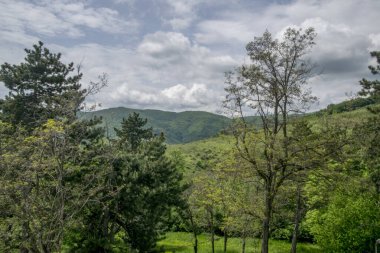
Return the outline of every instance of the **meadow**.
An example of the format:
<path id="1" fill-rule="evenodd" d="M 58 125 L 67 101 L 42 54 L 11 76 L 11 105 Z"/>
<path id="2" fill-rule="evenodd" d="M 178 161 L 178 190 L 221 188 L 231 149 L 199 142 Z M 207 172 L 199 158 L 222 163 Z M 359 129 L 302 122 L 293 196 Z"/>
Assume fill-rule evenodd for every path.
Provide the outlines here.
<path id="1" fill-rule="evenodd" d="M 162 240 L 158 242 L 158 249 L 159 249 L 166 253 L 193 253 L 193 237 L 191 233 L 181 232 L 169 232 Z M 270 240 L 269 247 L 271 253 L 290 253 L 291 243 L 287 241 L 274 240 Z M 246 240 L 246 253 L 261 253 L 261 240 L 257 238 L 250 238 Z M 202 253 L 206 253 L 211 252 L 211 245 L 208 234 L 202 234 L 198 236 L 199 252 Z M 309 243 L 298 243 L 297 251 L 301 253 L 322 253 L 322 250 L 317 245 Z M 242 252 L 242 244 L 240 238 L 229 238 L 228 240 L 227 253 L 237 253 Z M 215 253 L 223 253 L 223 237 L 218 237 L 217 235 L 215 242 Z"/>

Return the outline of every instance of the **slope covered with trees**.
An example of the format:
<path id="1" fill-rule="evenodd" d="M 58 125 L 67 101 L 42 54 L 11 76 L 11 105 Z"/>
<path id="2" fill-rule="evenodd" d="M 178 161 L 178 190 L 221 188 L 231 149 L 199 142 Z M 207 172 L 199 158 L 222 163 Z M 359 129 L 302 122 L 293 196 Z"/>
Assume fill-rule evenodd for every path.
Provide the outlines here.
<path id="1" fill-rule="evenodd" d="M 81 114 L 80 117 L 87 118 L 91 118 L 95 116 L 102 117 L 103 121 L 102 125 L 108 130 L 108 135 L 112 138 L 116 137 L 114 129 L 115 127 L 119 127 L 123 119 L 134 112 L 139 113 L 144 118 L 148 119 L 148 125 L 153 128 L 155 133 L 159 134 L 161 132 L 165 134 L 167 142 L 172 144 L 177 143 L 183 143 L 208 138 L 216 135 L 220 132 L 228 128 L 231 120 L 226 117 L 206 112 L 196 111 L 178 112 L 180 113 L 156 110 L 142 110 L 119 107 Z"/>

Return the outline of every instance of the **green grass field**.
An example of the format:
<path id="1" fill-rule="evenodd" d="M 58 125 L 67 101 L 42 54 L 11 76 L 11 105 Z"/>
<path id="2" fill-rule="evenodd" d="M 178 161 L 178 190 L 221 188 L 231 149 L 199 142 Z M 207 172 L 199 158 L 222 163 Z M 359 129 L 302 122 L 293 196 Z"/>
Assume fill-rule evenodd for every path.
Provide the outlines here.
<path id="1" fill-rule="evenodd" d="M 193 253 L 193 238 L 191 233 L 179 232 L 170 232 L 166 234 L 165 238 L 158 243 L 158 248 L 163 250 L 167 253 Z M 291 244 L 286 241 L 279 241 L 271 240 L 269 246 L 269 252 L 274 253 L 290 253 Z M 199 235 L 198 242 L 199 240 L 198 252 L 202 253 L 206 253 L 211 252 L 211 244 L 209 240 L 209 236 L 207 234 Z M 317 245 L 306 243 L 299 243 L 297 248 L 297 252 L 302 253 L 320 253 L 322 252 Z M 260 240 L 251 238 L 246 240 L 246 253 L 260 253 Z M 241 238 L 229 238 L 227 248 L 227 252 L 232 253 L 237 253 L 241 252 Z M 223 253 L 223 237 L 216 237 L 215 246 L 215 253 Z"/>

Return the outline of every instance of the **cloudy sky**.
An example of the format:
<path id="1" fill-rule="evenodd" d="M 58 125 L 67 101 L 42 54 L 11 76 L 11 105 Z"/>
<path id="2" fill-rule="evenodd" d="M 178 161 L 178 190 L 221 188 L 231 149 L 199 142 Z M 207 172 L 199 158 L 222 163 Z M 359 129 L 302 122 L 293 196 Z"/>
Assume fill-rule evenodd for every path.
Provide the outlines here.
<path id="1" fill-rule="evenodd" d="M 194 110 L 218 111 L 224 95 L 224 73 L 243 63 L 248 63 L 249 59 L 245 54 L 245 45 L 256 36 L 261 36 L 266 29 L 277 37 L 286 27 L 314 27 L 318 35 L 316 45 L 309 57 L 318 65 L 321 74 L 309 81 L 314 94 L 319 97 L 319 109 L 331 103 L 339 102 L 356 93 L 359 88 L 358 81 L 363 77 L 370 77 L 367 67 L 371 62 L 369 55 L 370 50 L 380 50 L 380 29 L 379 24 L 380 0 L 175 0 L 0 0 L 0 63 L 6 62 L 16 64 L 21 62 L 25 55 L 23 48 L 30 48 L 41 39 L 51 51 L 62 52 L 64 62 L 81 63 L 84 76 L 83 85 L 86 86 L 91 80 L 96 81 L 98 74 L 107 73 L 109 77 L 109 86 L 90 99 L 89 103 L 101 103 L 103 108 L 122 106 L 136 108 L 150 108 L 175 111 Z M 4 96 L 7 91 L 0 82 L 0 97 Z"/>

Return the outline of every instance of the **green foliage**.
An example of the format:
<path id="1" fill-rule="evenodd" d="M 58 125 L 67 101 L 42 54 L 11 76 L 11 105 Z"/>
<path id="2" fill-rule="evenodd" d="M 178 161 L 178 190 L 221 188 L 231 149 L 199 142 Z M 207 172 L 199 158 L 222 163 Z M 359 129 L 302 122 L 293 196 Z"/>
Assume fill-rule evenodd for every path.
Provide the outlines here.
<path id="1" fill-rule="evenodd" d="M 305 168 L 301 162 L 291 158 L 288 141 L 289 117 L 292 112 L 302 112 L 316 99 L 305 86 L 312 73 L 313 65 L 303 58 L 308 53 L 315 43 L 316 33 L 312 27 L 305 30 L 300 29 L 288 28 L 280 40 L 273 38 L 272 34 L 267 31 L 260 37 L 256 37 L 246 46 L 247 54 L 251 60 L 249 64 L 244 64 L 233 72 L 226 73 L 226 98 L 223 102 L 225 107 L 238 119 L 232 131 L 236 139 L 236 145 L 241 157 L 249 163 L 252 171 L 253 177 L 260 180 L 263 185 L 263 197 L 265 205 L 262 227 L 262 252 L 267 253 L 271 222 L 276 196 L 284 184 L 298 171 Z M 246 110 L 260 116 L 260 129 L 252 129 L 245 119 Z"/>
<path id="2" fill-rule="evenodd" d="M 79 235 L 71 242 L 73 252 L 81 248 L 83 252 L 90 252 L 92 248 L 99 252 L 111 252 L 117 249 L 118 242 L 114 239 L 121 234 L 125 245 L 141 252 L 148 252 L 153 249 L 159 236 L 164 229 L 172 207 L 182 206 L 181 194 L 184 188 L 181 182 L 181 175 L 174 164 L 165 155 L 166 149 L 163 136 L 154 136 L 151 128 L 144 128 L 147 121 L 140 118 L 139 114 L 130 114 L 123 122 L 121 130 L 116 130 L 120 139 L 113 142 L 106 154 L 106 163 L 110 165 L 107 169 L 107 176 L 100 182 L 97 198 L 103 202 L 88 205 L 83 215 L 83 225 L 76 227 Z M 95 224 L 94 220 L 100 221 Z"/>
<path id="3" fill-rule="evenodd" d="M 130 145 L 122 148 L 124 148 L 133 152 L 141 145 L 141 141 L 152 138 L 153 134 L 152 133 L 152 128 L 144 129 L 143 128 L 147 123 L 147 119 L 140 118 L 139 113 L 133 112 L 127 119 L 123 119 L 121 127 L 123 127 L 120 130 L 116 128 L 114 129 L 118 138 L 119 138 L 118 142 L 122 145 Z"/>
<path id="4" fill-rule="evenodd" d="M 269 231 L 272 238 L 295 239 L 304 233 L 308 239 L 317 241 L 324 252 L 373 252 L 374 240 L 380 237 L 380 159 L 380 138 L 379 81 L 362 80 L 361 98 L 353 99 L 304 116 L 288 114 L 303 109 L 304 103 L 315 99 L 301 88 L 311 73 L 311 66 L 296 57 L 302 57 L 314 43 L 314 29 L 307 29 L 304 34 L 299 30 L 290 29 L 285 32 L 283 41 L 275 40 L 268 31 L 246 46 L 253 65 L 238 68 L 236 81 L 232 75 L 227 75 L 228 93 L 226 102 L 234 112 L 242 113 L 236 120 L 204 112 L 173 113 L 155 110 L 137 110 L 117 108 L 88 113 L 78 112 L 86 96 L 98 88 L 96 84 L 87 91 L 82 89 L 80 83 L 83 74 L 74 72 L 73 63 L 62 64 L 60 54 L 51 53 L 41 42 L 26 52 L 25 62 L 18 65 L 2 64 L 0 72 L 0 80 L 9 90 L 9 95 L 0 101 L 0 251 L 9 252 L 154 252 L 162 248 L 178 252 L 191 252 L 197 244 L 200 252 L 210 248 L 206 241 L 209 235 L 200 233 L 209 232 L 217 250 L 221 249 L 222 239 L 217 235 L 223 232 L 227 236 L 239 236 L 243 242 L 247 237 L 247 251 L 260 250 L 259 240 L 248 237 L 260 235 L 263 239 L 263 252 L 268 252 Z M 257 99 L 257 94 L 264 101 L 248 105 L 261 116 L 242 117 L 244 101 Z M 287 242 L 271 241 L 271 252 L 288 252 L 290 247 Z M 230 238 L 227 252 L 239 252 L 242 246 L 237 238 Z M 192 235 L 181 233 L 170 233 L 155 246 L 168 227 L 192 231 Z M 372 52 L 371 56 L 376 58 L 378 65 L 368 67 L 375 76 L 380 72 L 380 52 Z M 300 244 L 300 252 L 321 252 L 318 247 Z M 164 133 L 170 143 L 196 142 L 173 145 L 166 150 Z M 108 139 L 101 128 L 99 116 L 103 117 Z M 232 123 L 237 123 L 231 133 L 225 129 Z M 214 139 L 198 140 L 218 134 Z"/>
<path id="5" fill-rule="evenodd" d="M 9 90 L 9 95 L 0 101 L 1 118 L 5 121 L 0 123 L 1 143 L 0 162 L 0 188 L 2 199 L 0 206 L 0 229 L 1 245 L 5 251 L 19 250 L 23 252 L 45 252 L 60 251 L 66 230 L 77 216 L 78 212 L 87 202 L 91 195 L 91 181 L 86 180 L 87 174 L 83 171 L 95 169 L 90 165 L 96 159 L 97 155 L 95 151 L 101 141 L 102 130 L 94 127 L 99 120 L 77 121 L 76 114 L 84 98 L 86 91 L 81 89 L 80 81 L 82 74 L 73 74 L 74 69 L 72 63 L 66 65 L 60 61 L 61 55 L 52 53 L 40 42 L 31 49 L 25 49 L 27 55 L 24 62 L 18 65 L 2 64 L 0 72 L 0 79 Z"/>
<path id="6" fill-rule="evenodd" d="M 366 108 L 370 110 L 362 109 L 352 111 L 357 106 L 365 106 L 379 102 L 379 82 L 364 79 L 360 82 L 363 90 L 358 94 L 365 97 L 345 102 L 326 108 L 329 113 L 345 111 L 350 111 L 327 117 L 329 124 L 344 126 L 349 129 L 345 137 L 339 134 L 330 128 L 323 131 L 334 141 L 326 147 L 328 152 L 335 154 L 333 159 L 329 159 L 328 167 L 320 168 L 315 172 L 309 175 L 306 190 L 308 197 L 308 204 L 311 209 L 307 214 L 307 218 L 305 224 L 314 237 L 318 244 L 322 247 L 324 252 L 373 252 L 374 244 L 380 233 L 379 194 L 380 190 L 379 163 L 379 105 L 372 105 Z M 350 145 L 342 149 L 339 153 L 335 153 L 343 139 L 347 140 Z M 379 66 L 369 66 L 372 74 L 378 74 Z M 306 117 L 314 122 L 321 122 L 320 118 L 310 117 Z M 376 57 L 379 64 L 379 53 L 372 51 L 371 56 Z"/>
<path id="7" fill-rule="evenodd" d="M 321 110 L 320 113 L 325 113 L 330 114 L 339 113 L 357 110 L 357 109 L 372 105 L 378 102 L 372 97 L 366 98 L 362 98 L 358 97 L 360 98 L 356 98 L 341 102 L 342 103 L 328 105 L 326 109 Z"/>
<path id="8" fill-rule="evenodd" d="M 308 220 L 311 224 L 311 231 L 319 245 L 323 248 L 324 252 L 332 252 L 337 253 L 342 252 L 373 252 L 374 248 L 374 243 L 380 234 L 380 221 L 379 205 L 374 195 L 367 192 L 361 192 L 355 189 L 343 190 L 337 189 L 334 193 L 325 210 L 314 210 L 308 214 Z"/>
<path id="9" fill-rule="evenodd" d="M 375 80 L 371 81 L 366 79 L 362 79 L 360 82 L 361 87 L 362 85 L 362 89 L 359 93 L 359 95 L 364 96 L 368 96 L 372 97 L 378 101 L 380 98 L 380 82 L 379 80 Z M 378 75 L 380 72 L 380 51 L 373 51 L 370 56 L 376 58 L 377 64 L 376 66 L 369 66 L 370 72 L 374 75 Z"/>
<path id="10" fill-rule="evenodd" d="M 87 126 L 83 121 L 79 127 L 76 123 L 66 124 L 61 121 L 50 119 L 43 125 L 35 129 L 32 134 L 20 135 L 11 135 L 17 140 L 9 143 L 13 147 L 0 155 L 2 162 L 0 168 L 2 172 L 1 181 L 1 190 L 4 194 L 5 200 L 0 205 L 8 209 L 6 213 L 1 213 L 1 227 L 6 227 L 10 229 L 1 231 L 0 235 L 7 250 L 17 249 L 35 252 L 49 251 L 60 251 L 62 244 L 64 233 L 77 216 L 78 212 L 86 203 L 90 194 L 91 184 L 86 181 L 82 169 L 91 169 L 86 160 L 93 161 L 97 156 L 87 147 L 96 147 L 98 141 L 95 137 L 90 139 L 82 135 L 79 129 L 86 133 Z M 82 145 L 83 140 L 87 145 Z M 23 133 L 20 130 L 16 132 Z"/>
<path id="11" fill-rule="evenodd" d="M 43 125 L 47 119 L 56 118 L 68 118 L 72 120 L 76 117 L 75 115 L 84 99 L 85 90 L 81 90 L 80 81 L 82 77 L 82 73 L 73 74 L 74 70 L 73 63 L 67 64 L 61 63 L 61 53 L 55 54 L 50 52 L 47 48 L 43 47 L 43 43 L 39 42 L 38 44 L 33 46 L 33 49 L 25 49 L 26 53 L 25 62 L 18 65 L 12 65 L 5 63 L 1 65 L 0 75 L 0 79 L 9 90 L 9 94 L 5 98 L 0 100 L 0 106 L 3 120 L 10 122 L 14 125 L 21 124 L 30 131 L 39 126 Z"/>
<path id="12" fill-rule="evenodd" d="M 61 55 L 52 53 L 40 42 L 30 50 L 26 50 L 25 62 L 18 65 L 3 64 L 0 73 L 0 79 L 10 91 L 8 96 L 0 102 L 0 193 L 0 249 L 7 252 L 17 250 L 24 252 L 61 252 L 64 239 L 67 251 L 78 252 L 124 252 L 129 247 L 140 252 L 147 252 L 153 249 L 156 241 L 163 230 L 172 207 L 182 205 L 181 194 L 184 188 L 181 182 L 182 177 L 173 163 L 165 154 L 166 148 L 163 135 L 154 136 L 151 128 L 144 128 L 147 122 L 135 112 L 122 122 L 122 128 L 115 130 L 119 139 L 115 141 L 110 141 L 104 138 L 103 129 L 96 127 L 100 122 L 98 117 L 78 120 L 77 113 L 85 97 L 101 88 L 105 81 L 104 74 L 99 83 L 91 83 L 89 90 L 82 90 L 80 85 L 81 73 L 74 73 L 73 63 L 66 65 L 60 61 Z"/>

